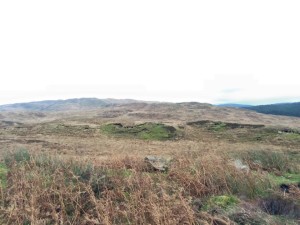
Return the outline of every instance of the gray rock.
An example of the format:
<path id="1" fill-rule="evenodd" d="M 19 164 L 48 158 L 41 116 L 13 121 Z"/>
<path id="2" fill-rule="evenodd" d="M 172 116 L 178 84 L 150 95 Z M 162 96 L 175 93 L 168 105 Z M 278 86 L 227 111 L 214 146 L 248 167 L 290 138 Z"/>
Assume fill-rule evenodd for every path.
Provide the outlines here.
<path id="1" fill-rule="evenodd" d="M 250 170 L 250 169 L 248 165 L 244 164 L 241 160 L 238 159 L 234 161 L 234 166 L 237 167 L 235 168 L 239 170 L 246 171 L 248 174 Z"/>
<path id="2" fill-rule="evenodd" d="M 171 158 L 162 157 L 158 156 L 146 156 L 145 158 L 145 162 L 147 163 L 149 167 L 157 171 L 159 171 L 164 172 L 168 170 L 170 162 L 171 162 Z"/>

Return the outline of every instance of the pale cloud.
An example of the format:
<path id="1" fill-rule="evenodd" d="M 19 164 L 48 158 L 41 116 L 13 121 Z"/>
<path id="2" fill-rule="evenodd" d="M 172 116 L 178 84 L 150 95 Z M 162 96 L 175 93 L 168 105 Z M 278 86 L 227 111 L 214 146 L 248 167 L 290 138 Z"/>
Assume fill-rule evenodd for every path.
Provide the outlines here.
<path id="1" fill-rule="evenodd" d="M 0 1 L 0 104 L 47 99 L 62 99 L 75 97 L 126 98 L 166 101 L 193 101 L 217 103 L 228 102 L 258 102 L 282 100 L 287 101 L 300 101 L 300 58 L 299 1 L 256 0 L 247 2 L 238 0 L 220 1 L 129 1 L 48 1 Z"/>

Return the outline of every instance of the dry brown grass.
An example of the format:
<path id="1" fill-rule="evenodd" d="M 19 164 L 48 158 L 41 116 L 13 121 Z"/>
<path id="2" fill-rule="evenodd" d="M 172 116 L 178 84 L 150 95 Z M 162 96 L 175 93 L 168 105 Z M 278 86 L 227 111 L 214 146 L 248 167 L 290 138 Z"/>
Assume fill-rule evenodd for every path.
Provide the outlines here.
<path id="1" fill-rule="evenodd" d="M 176 155 L 171 167 L 167 173 L 151 172 L 139 157 L 117 157 L 109 159 L 95 165 L 80 161 L 72 161 L 42 156 L 34 156 L 29 159 L 15 161 L 13 157 L 8 158 L 7 163 L 9 171 L 7 187 L 1 190 L 1 209 L 2 221 L 7 224 L 38 224 L 196 224 L 201 218 L 201 214 L 193 208 L 192 199 L 223 194 L 249 194 L 249 198 L 254 196 L 263 189 L 270 186 L 266 179 L 258 183 L 260 176 L 236 170 L 225 158 L 214 155 L 193 154 Z"/>
<path id="2" fill-rule="evenodd" d="M 7 188 L 2 191 L 1 205 L 2 221 L 8 224 L 23 224 L 30 221 L 30 224 L 124 224 L 128 223 L 133 224 L 177 224 L 186 221 L 189 225 L 194 219 L 194 212 L 188 204 L 187 200 L 183 197 L 181 192 L 170 194 L 163 191 L 165 187 L 159 175 L 154 179 L 151 174 L 142 173 L 142 168 L 136 163 L 127 164 L 128 159 L 117 159 L 103 164 L 93 170 L 100 170 L 104 175 L 110 177 L 102 179 L 110 179 L 109 183 L 101 188 L 101 197 L 97 196 L 90 180 L 82 180 L 82 177 L 74 174 L 72 167 L 73 163 L 67 161 L 64 165 L 51 162 L 48 165 L 44 164 L 42 168 L 33 157 L 31 160 L 23 162 L 21 165 L 14 162 L 11 163 L 9 168 L 10 172 L 8 177 Z M 130 175 L 124 174 L 124 169 L 130 165 Z M 135 161 L 130 158 L 130 162 Z M 113 173 L 108 176 L 107 173 Z M 51 170 L 50 174 L 47 170 Z M 156 185 L 158 181 L 160 185 Z"/>

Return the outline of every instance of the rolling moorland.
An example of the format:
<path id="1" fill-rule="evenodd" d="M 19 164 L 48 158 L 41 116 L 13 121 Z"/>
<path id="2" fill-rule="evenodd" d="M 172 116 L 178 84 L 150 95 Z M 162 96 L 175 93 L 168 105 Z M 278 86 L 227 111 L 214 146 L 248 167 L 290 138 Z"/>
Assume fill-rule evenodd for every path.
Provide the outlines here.
<path id="1" fill-rule="evenodd" d="M 268 115 L 241 108 L 221 107 L 194 102 L 180 103 L 164 103 L 129 100 L 101 99 L 69 99 L 71 100 L 48 101 L 0 106 L 0 224 L 207 224 L 221 225 L 238 224 L 300 224 L 300 117 Z"/>

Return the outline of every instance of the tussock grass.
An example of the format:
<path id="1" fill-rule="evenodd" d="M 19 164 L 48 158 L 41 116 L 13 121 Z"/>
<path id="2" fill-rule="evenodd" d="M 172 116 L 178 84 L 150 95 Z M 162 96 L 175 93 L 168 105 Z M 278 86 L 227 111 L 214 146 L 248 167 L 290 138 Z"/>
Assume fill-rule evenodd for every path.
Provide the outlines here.
<path id="1" fill-rule="evenodd" d="M 212 155 L 205 156 L 202 156 L 198 158 L 185 158 L 178 160 L 169 172 L 169 176 L 183 187 L 190 195 L 200 197 L 211 195 L 217 195 L 226 193 L 233 194 L 240 194 L 245 195 L 250 198 L 253 198 L 262 194 L 271 187 L 269 180 L 263 174 L 255 173 L 247 173 L 243 171 L 240 171 L 234 167 L 229 159 L 220 156 Z"/>
<path id="2" fill-rule="evenodd" d="M 296 173 L 300 172 L 299 164 L 300 160 L 299 155 L 291 155 L 287 153 L 278 151 L 264 150 L 253 150 L 249 151 L 246 151 L 238 153 L 236 153 L 238 158 L 239 157 L 243 160 L 249 165 L 251 169 L 262 169 L 271 172 L 278 171 L 284 173 Z"/>
<path id="3" fill-rule="evenodd" d="M 1 188 L 1 219 L 7 224 L 22 224 L 26 223 L 33 224 L 196 224 L 199 215 L 192 205 L 193 199 L 221 195 L 242 194 L 252 198 L 258 195 L 262 189 L 268 188 L 269 183 L 257 175 L 237 170 L 229 161 L 219 156 L 211 155 L 184 154 L 175 156 L 172 165 L 167 173 L 149 171 L 140 157 L 120 157 L 112 158 L 96 165 L 82 161 L 63 160 L 58 158 L 42 155 L 30 155 L 22 159 L 14 156 L 22 154 L 17 152 L 7 156 L 6 164 L 9 174 L 7 178 L 7 185 L 5 189 Z"/>

